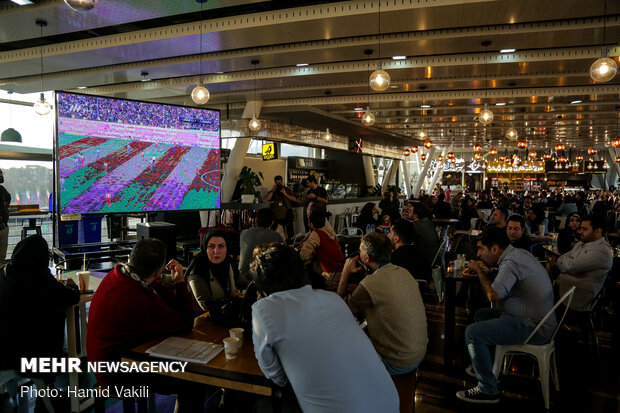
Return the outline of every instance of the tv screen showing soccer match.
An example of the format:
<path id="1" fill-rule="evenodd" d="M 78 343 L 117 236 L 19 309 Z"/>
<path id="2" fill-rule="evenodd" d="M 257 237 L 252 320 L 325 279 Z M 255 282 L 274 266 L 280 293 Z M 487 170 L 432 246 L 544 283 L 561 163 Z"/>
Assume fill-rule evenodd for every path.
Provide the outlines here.
<path id="1" fill-rule="evenodd" d="M 61 92 L 56 92 L 57 133 L 56 150 L 57 192 L 59 196 L 59 210 L 61 214 L 98 214 L 154 211 L 214 209 L 220 207 L 220 111 Z"/>

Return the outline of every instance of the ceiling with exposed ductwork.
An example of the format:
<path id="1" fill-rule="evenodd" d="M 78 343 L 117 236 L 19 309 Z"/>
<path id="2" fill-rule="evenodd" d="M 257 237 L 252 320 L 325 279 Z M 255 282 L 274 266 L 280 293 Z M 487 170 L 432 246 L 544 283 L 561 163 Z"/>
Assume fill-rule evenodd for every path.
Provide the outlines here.
<path id="1" fill-rule="evenodd" d="M 620 62 L 620 1 L 602 0 L 367 0 L 332 2 L 320 1 L 184 0 L 100 0 L 93 10 L 77 13 L 59 0 L 39 0 L 26 7 L 0 0 L 0 89 L 26 93 L 53 89 L 193 106 L 189 94 L 201 78 L 212 94 L 207 107 L 220 109 L 225 117 L 239 119 L 249 101 L 262 100 L 261 118 L 353 136 L 377 136 L 390 146 L 418 145 L 417 134 L 423 129 L 439 147 L 469 148 L 475 141 L 486 147 L 516 149 L 516 144 L 503 136 L 512 125 L 533 149 L 551 148 L 560 140 L 573 148 L 603 147 L 620 134 L 620 74 L 607 83 L 595 83 L 589 76 L 590 65 L 603 54 L 603 41 L 609 56 Z M 384 93 L 369 90 L 368 77 L 380 61 L 391 77 L 391 85 Z M 476 118 L 486 102 L 495 115 L 492 123 L 484 126 Z M 360 115 L 367 106 L 377 116 L 372 128 L 361 125 Z M 39 18 L 48 22 L 42 29 L 34 23 Z M 499 53 L 501 49 L 517 49 L 513 52 Z"/>

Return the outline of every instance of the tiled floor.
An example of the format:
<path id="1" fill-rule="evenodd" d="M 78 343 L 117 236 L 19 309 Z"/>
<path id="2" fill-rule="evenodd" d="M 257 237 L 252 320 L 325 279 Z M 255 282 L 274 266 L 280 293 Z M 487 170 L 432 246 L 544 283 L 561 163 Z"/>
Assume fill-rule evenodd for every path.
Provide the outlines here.
<path id="1" fill-rule="evenodd" d="M 416 396 L 415 412 L 428 413 L 473 412 L 533 413 L 545 411 L 539 381 L 531 376 L 535 369 L 533 361 L 523 358 L 518 359 L 512 366 L 513 372 L 501 380 L 502 399 L 499 405 L 490 406 L 470 405 L 456 399 L 455 392 L 475 385 L 474 380 L 464 373 L 464 367 L 468 364 L 463 338 L 467 314 L 461 308 L 457 313 L 457 351 L 454 370 L 448 371 L 444 370 L 442 361 L 443 305 L 427 305 L 429 332 L 429 343 L 427 356 L 420 370 Z M 601 355 L 596 355 L 592 345 L 578 342 L 575 334 L 561 331 L 556 343 L 561 388 L 560 392 L 551 391 L 551 412 L 620 413 L 620 353 L 617 349 L 613 358 L 610 346 L 609 320 L 604 320 L 604 329 L 598 333 L 601 340 Z M 250 412 L 256 399 L 243 395 L 228 393 L 227 398 L 228 412 Z M 173 412 L 175 396 L 158 396 L 156 400 L 156 413 Z M 0 395 L 0 412 L 12 412 L 4 394 Z M 120 402 L 107 408 L 108 413 L 123 412 Z M 68 406 L 59 404 L 57 411 L 62 412 L 68 411 Z M 210 403 L 212 413 L 218 403 Z"/>

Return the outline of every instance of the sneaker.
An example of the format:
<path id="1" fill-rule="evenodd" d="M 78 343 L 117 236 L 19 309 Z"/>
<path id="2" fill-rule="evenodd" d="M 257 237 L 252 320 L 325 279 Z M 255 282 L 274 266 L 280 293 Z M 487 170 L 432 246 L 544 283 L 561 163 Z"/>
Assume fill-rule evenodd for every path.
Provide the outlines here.
<path id="1" fill-rule="evenodd" d="M 466 369 L 465 371 L 467 375 L 472 376 L 470 377 L 476 378 L 476 375 L 472 365 L 469 365 Z"/>
<path id="2" fill-rule="evenodd" d="M 458 391 L 456 394 L 457 398 L 458 398 L 466 402 L 474 403 L 487 404 L 494 404 L 499 403 L 499 395 L 489 395 L 482 393 L 478 387 L 477 387 L 462 391 Z"/>

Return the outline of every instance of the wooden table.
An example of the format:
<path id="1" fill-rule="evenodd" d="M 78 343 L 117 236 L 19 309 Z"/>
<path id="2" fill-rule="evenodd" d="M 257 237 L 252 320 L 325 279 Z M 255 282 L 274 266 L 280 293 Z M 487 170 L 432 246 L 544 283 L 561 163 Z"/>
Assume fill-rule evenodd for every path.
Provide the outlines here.
<path id="1" fill-rule="evenodd" d="M 92 299 L 93 293 L 89 294 L 82 294 L 78 303 L 67 309 L 66 316 L 67 335 L 68 357 L 76 357 L 80 358 L 86 356 L 86 352 L 85 348 L 87 329 L 87 310 L 86 306 Z M 71 412 L 80 412 L 92 407 L 95 399 L 87 398 L 83 400 L 76 396 L 70 396 Z M 103 278 L 108 273 L 98 272 L 91 272 L 89 280 L 89 289 L 96 290 Z M 69 373 L 70 387 L 79 388 L 79 377 L 77 372 Z M 79 282 L 77 275 L 77 271 L 70 271 L 63 274 L 67 279 L 72 279 L 79 286 Z"/>
<path id="2" fill-rule="evenodd" d="M 455 335 L 455 328 L 456 326 L 455 319 L 456 305 L 455 307 L 456 289 L 457 282 L 466 282 L 470 283 L 479 281 L 478 277 L 467 276 L 455 277 L 453 275 L 445 276 L 444 324 L 444 368 L 451 370 L 453 366 L 454 357 Z"/>
<path id="3" fill-rule="evenodd" d="M 189 363 L 184 372 L 156 373 L 176 378 L 213 386 L 267 396 L 272 396 L 272 382 L 265 378 L 255 358 L 253 344 L 245 340 L 237 358 L 231 360 L 225 359 L 224 350 L 207 364 Z M 224 338 L 229 336 L 229 329 L 215 325 L 205 318 L 200 317 L 195 320 L 193 332 L 179 336 L 188 338 L 212 342 L 221 343 Z M 151 360 L 163 360 L 146 354 L 146 350 L 164 340 L 162 339 L 149 341 L 135 348 L 128 354 L 122 357 L 122 361 L 137 362 Z"/>

